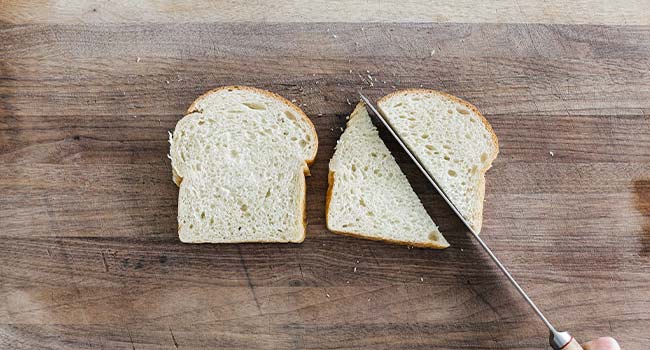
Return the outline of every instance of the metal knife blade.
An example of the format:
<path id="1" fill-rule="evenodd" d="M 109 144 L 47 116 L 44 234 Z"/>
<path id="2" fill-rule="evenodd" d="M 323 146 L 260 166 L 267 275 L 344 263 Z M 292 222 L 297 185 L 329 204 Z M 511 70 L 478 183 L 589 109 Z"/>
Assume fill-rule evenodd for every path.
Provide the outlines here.
<path id="1" fill-rule="evenodd" d="M 480 245 L 528 304 L 547 327 L 551 333 L 550 342 L 554 349 L 561 349 L 574 340 L 567 332 L 558 332 L 527 294 L 487 245 L 479 236 L 470 223 L 459 211 L 458 209 L 441 188 L 403 141 L 400 137 L 393 129 L 385 117 L 371 102 L 368 98 L 358 91 L 360 98 L 372 112 L 381 122 L 409 156 L 424 175 L 467 228 Z"/>

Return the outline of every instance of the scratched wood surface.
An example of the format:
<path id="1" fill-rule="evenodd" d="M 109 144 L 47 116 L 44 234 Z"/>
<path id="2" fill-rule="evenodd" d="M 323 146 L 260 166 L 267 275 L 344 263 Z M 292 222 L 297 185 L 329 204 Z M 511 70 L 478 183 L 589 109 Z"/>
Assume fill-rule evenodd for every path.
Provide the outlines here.
<path id="1" fill-rule="evenodd" d="M 473 102 L 488 117 L 500 140 L 501 152 L 488 176 L 483 237 L 557 326 L 584 340 L 604 335 L 617 337 L 624 349 L 647 349 L 650 338 L 650 26 L 617 26 L 542 24 L 278 23 L 233 23 L 63 24 L 22 22 L 14 14 L 0 25 L 0 290 L 0 349 L 92 349 L 547 349 L 546 331 L 396 145 L 384 136 L 422 201 L 453 246 L 443 251 L 413 249 L 334 235 L 325 230 L 324 213 L 327 165 L 358 88 L 377 98 L 395 89 L 422 86 L 444 90 Z M 225 84 L 246 84 L 271 90 L 298 102 L 315 123 L 321 144 L 308 182 L 308 236 L 303 244 L 186 245 L 179 242 L 175 231 L 177 190 L 171 180 L 167 136 L 190 102 L 205 90 Z"/>

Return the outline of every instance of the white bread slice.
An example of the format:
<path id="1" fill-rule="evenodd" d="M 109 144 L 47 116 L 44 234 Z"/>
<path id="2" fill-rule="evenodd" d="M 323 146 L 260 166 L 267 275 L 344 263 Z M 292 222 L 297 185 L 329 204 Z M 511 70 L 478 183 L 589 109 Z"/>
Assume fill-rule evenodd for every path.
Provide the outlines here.
<path id="1" fill-rule="evenodd" d="M 498 140 L 487 120 L 483 117 L 476 107 L 456 97 L 438 91 L 421 89 L 411 89 L 395 92 L 384 97 L 377 102 L 378 107 L 388 119 L 392 127 L 418 159 L 476 231 L 480 232 L 482 224 L 482 217 L 485 188 L 485 174 L 498 154 Z"/>
<path id="2" fill-rule="evenodd" d="M 267 91 L 249 87 L 227 86 L 210 91 L 197 99 L 190 107 L 187 115 L 178 122 L 170 141 L 170 156 L 174 181 L 179 187 L 178 212 L 178 229 L 180 241 L 188 243 L 290 242 L 303 242 L 305 235 L 305 177 L 308 173 L 308 165 L 314 160 L 317 149 L 317 136 L 313 125 L 307 116 L 297 107 L 282 97 Z"/>
<path id="3" fill-rule="evenodd" d="M 326 207 L 326 220 L 328 229 L 336 233 L 414 246 L 437 248 L 445 248 L 449 245 L 430 217 L 387 148 L 380 138 L 376 129 L 372 123 L 363 103 L 359 103 L 350 117 L 345 131 L 337 144 L 335 154 L 330 161 L 328 178 L 329 184 Z"/>

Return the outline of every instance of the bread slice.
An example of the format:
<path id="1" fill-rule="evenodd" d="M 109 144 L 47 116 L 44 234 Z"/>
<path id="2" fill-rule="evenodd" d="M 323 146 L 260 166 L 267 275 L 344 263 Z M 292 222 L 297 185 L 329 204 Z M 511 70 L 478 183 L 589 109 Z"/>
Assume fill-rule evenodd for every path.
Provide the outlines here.
<path id="1" fill-rule="evenodd" d="M 377 102 L 378 107 L 388 119 L 392 127 L 418 159 L 476 231 L 480 232 L 482 224 L 482 216 L 485 187 L 485 174 L 498 154 L 498 140 L 487 120 L 483 117 L 476 107 L 456 97 L 435 90 L 413 89 L 394 92 L 384 97 Z"/>
<path id="2" fill-rule="evenodd" d="M 429 216 L 390 152 L 380 138 L 376 129 L 372 123 L 363 103 L 359 103 L 350 117 L 345 131 L 337 144 L 335 153 L 329 164 L 329 185 L 326 208 L 326 220 L 328 229 L 336 233 L 421 247 L 444 248 L 450 246 Z"/>
<path id="3" fill-rule="evenodd" d="M 174 181 L 179 187 L 178 210 L 178 230 L 180 241 L 188 243 L 290 242 L 303 242 L 305 235 L 305 176 L 309 173 L 308 166 L 315 158 L 318 142 L 314 126 L 306 115 L 297 107 L 282 97 L 267 91 L 249 87 L 225 86 L 208 92 L 193 102 L 185 117 L 178 122 L 174 131 L 170 136 L 170 156 Z"/>

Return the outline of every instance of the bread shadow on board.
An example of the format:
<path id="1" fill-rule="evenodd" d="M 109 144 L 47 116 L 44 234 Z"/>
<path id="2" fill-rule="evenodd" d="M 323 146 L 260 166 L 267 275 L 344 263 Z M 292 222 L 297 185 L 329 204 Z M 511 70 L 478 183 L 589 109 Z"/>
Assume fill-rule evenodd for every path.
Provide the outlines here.
<path id="1" fill-rule="evenodd" d="M 641 235 L 640 239 L 642 247 L 640 253 L 641 256 L 646 256 L 650 255 L 650 180 L 646 179 L 639 179 L 634 181 L 635 206 L 638 211 L 643 217 L 643 221 L 641 229 Z"/>

